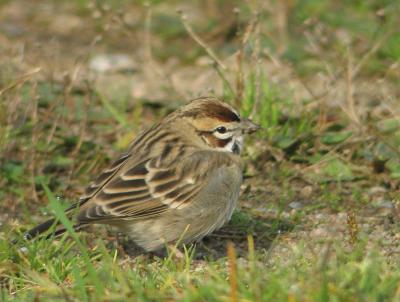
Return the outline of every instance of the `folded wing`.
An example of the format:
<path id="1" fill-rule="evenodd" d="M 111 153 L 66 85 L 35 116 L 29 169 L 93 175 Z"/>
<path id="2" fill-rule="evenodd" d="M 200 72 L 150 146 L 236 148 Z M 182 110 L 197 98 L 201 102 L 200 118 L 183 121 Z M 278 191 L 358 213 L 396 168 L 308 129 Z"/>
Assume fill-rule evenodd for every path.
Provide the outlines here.
<path id="1" fill-rule="evenodd" d="M 81 223 L 85 223 L 105 221 L 111 221 L 115 219 L 129 219 L 150 218 L 172 209 L 180 209 L 189 205 L 193 199 L 208 182 L 208 178 L 216 167 L 233 164 L 231 157 L 222 152 L 212 151 L 198 151 L 168 163 L 164 166 L 158 156 L 140 161 L 128 161 L 123 169 L 119 170 L 106 184 L 81 206 L 77 219 Z"/>

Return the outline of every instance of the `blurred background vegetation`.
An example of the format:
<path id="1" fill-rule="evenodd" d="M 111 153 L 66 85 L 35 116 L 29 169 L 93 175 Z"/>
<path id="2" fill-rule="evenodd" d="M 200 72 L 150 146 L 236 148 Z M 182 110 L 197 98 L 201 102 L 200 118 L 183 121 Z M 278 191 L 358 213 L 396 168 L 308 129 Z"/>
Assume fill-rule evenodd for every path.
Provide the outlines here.
<path id="1" fill-rule="evenodd" d="M 345 1 L 290 0 L 138 1 L 118 0 L 100 1 L 0 0 L 0 297 L 5 301 L 13 299 L 22 300 L 123 300 L 129 297 L 147 300 L 317 301 L 383 301 L 400 299 L 399 241 L 400 117 L 400 3 L 387 0 Z M 55 211 L 48 201 L 65 206 L 78 199 L 86 184 L 128 145 L 137 133 L 190 99 L 205 95 L 215 95 L 236 106 L 242 113 L 261 123 L 265 130 L 247 142 L 245 176 L 240 208 L 229 225 L 206 240 L 183 260 L 150 258 L 129 254 L 130 246 L 126 239 L 117 239 L 114 232 L 99 227 L 70 241 L 66 236 L 59 242 L 37 241 L 23 248 L 9 244 L 10 240 Z M 229 240 L 235 243 L 227 259 L 226 244 Z M 81 239 L 88 250 L 81 250 Z"/>

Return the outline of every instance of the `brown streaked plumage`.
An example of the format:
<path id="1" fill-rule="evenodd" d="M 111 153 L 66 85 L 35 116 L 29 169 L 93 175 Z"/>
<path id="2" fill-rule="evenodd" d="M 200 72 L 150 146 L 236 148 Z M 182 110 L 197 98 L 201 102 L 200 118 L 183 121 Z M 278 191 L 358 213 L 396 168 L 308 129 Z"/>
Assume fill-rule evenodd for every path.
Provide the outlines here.
<path id="1" fill-rule="evenodd" d="M 212 118 L 224 122 L 240 122 L 240 119 L 237 113 L 227 106 L 221 106 L 221 104 L 217 102 L 210 101 L 207 105 L 207 111 L 205 111 L 201 108 L 193 106 L 193 108 L 189 111 L 184 111 L 181 116 L 187 117 L 198 118 L 205 118 L 203 117 Z"/>
<path id="2" fill-rule="evenodd" d="M 236 111 L 228 105 L 214 98 L 200 98 L 191 102 L 172 113 L 159 123 L 138 135 L 127 152 L 105 169 L 87 188 L 84 196 L 66 212 L 76 222 L 75 227 L 80 228 L 85 225 L 95 223 L 102 223 L 115 226 L 129 234 L 138 245 L 149 251 L 160 249 L 166 244 L 174 243 L 181 238 L 183 243 L 199 240 L 228 221 L 237 203 L 242 178 L 240 154 L 243 142 L 243 135 L 254 131 L 259 128 L 249 120 L 241 119 Z M 48 230 L 55 221 L 50 220 L 27 232 L 26 238 L 32 238 Z M 59 228 L 55 234 L 61 234 L 65 229 Z M 73 217 L 74 212 L 78 213 Z"/>

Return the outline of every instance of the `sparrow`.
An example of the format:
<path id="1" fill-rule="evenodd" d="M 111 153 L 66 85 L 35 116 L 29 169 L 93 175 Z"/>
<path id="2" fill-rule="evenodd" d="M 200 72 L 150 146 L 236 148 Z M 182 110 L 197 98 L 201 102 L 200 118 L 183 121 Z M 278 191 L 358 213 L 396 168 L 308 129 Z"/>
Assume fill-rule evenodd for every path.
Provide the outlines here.
<path id="1" fill-rule="evenodd" d="M 160 122 L 140 134 L 134 139 L 126 153 L 121 156 L 106 169 L 87 187 L 85 192 L 78 202 L 66 210 L 67 217 L 73 220 L 76 230 L 91 224 L 105 224 L 117 227 L 121 231 L 127 234 L 138 246 L 149 252 L 159 250 L 166 246 L 178 243 L 187 244 L 200 240 L 229 221 L 238 202 L 242 178 L 242 164 L 240 156 L 243 149 L 244 136 L 257 131 L 260 127 L 248 119 L 242 117 L 228 104 L 212 97 L 203 97 L 190 102 L 168 115 Z M 26 239 L 32 239 L 47 231 L 55 224 L 60 223 L 53 218 L 24 233 Z M 67 230 L 59 225 L 51 237 L 60 235 Z"/>

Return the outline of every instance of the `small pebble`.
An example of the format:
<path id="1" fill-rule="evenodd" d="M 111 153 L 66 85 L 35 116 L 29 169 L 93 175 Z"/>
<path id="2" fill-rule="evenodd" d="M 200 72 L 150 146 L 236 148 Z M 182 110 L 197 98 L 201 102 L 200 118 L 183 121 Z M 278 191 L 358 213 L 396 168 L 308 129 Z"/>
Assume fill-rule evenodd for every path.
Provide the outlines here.
<path id="1" fill-rule="evenodd" d="M 384 187 L 378 186 L 377 186 L 370 188 L 368 191 L 368 193 L 371 195 L 382 193 L 385 193 L 387 191 Z"/>
<path id="2" fill-rule="evenodd" d="M 26 247 L 22 247 L 18 250 L 21 252 L 25 254 L 29 251 L 28 250 Z"/>
<path id="3" fill-rule="evenodd" d="M 92 58 L 89 63 L 89 68 L 96 72 L 100 72 L 104 73 L 104 72 L 127 71 L 131 71 L 136 70 L 137 66 L 133 60 L 129 55 L 121 54 L 104 54 L 102 55 L 98 55 Z"/>
<path id="4" fill-rule="evenodd" d="M 382 202 L 378 202 L 377 207 L 389 209 L 393 209 L 394 207 L 393 203 L 390 201 L 380 201 Z"/>
<path id="5" fill-rule="evenodd" d="M 303 208 L 303 204 L 300 202 L 294 201 L 296 202 L 293 202 L 289 203 L 289 207 L 293 209 L 299 209 Z"/>

